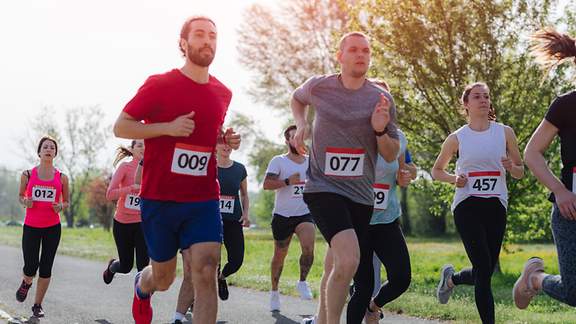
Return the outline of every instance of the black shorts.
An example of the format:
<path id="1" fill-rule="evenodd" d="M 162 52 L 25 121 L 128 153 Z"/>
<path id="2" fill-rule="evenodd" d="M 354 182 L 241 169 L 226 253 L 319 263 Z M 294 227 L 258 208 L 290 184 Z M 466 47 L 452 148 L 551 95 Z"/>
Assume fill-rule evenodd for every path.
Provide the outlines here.
<path id="1" fill-rule="evenodd" d="M 366 237 L 368 232 L 370 220 L 373 212 L 373 205 L 366 205 L 354 202 L 348 198 L 339 194 L 324 192 L 318 193 L 304 193 L 303 199 L 308 206 L 315 223 L 329 245 L 334 236 L 341 231 L 349 229 L 354 229 L 359 240 Z"/>
<path id="2" fill-rule="evenodd" d="M 294 233 L 297 226 L 302 223 L 307 222 L 314 224 L 314 220 L 310 214 L 306 214 L 301 216 L 297 216 L 285 217 L 278 214 L 274 214 L 271 224 L 272 229 L 273 237 L 275 241 L 281 241 L 285 240 L 290 237 Z"/>

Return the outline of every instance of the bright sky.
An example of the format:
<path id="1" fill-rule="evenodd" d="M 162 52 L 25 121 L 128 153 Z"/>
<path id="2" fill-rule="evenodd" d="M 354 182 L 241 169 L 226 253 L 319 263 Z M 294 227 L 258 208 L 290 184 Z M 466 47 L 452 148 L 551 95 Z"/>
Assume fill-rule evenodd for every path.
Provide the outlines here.
<path id="1" fill-rule="evenodd" d="M 17 153 L 22 150 L 36 148 L 18 148 L 15 141 L 26 134 L 27 121 L 45 106 L 54 107 L 59 117 L 66 108 L 99 104 L 106 113 L 106 123 L 112 124 L 119 112 L 149 75 L 164 72 L 183 64 L 177 45 L 180 27 L 187 16 L 203 13 L 213 18 L 218 26 L 219 37 L 216 56 L 210 72 L 231 88 L 234 94 L 231 106 L 232 111 L 239 111 L 254 117 L 266 134 L 278 138 L 281 130 L 269 126 L 282 124 L 269 122 L 278 117 L 267 108 L 254 103 L 246 93 L 250 73 L 239 66 L 236 48 L 237 38 L 236 30 L 242 19 L 241 14 L 246 7 L 255 2 L 273 5 L 280 0 L 214 0 L 208 1 L 186 0 L 120 0 L 81 1 L 75 0 L 31 0 L 27 1 L 3 1 L 0 5 L 0 145 L 3 149 L 0 160 L 0 164 L 13 169 L 20 169 L 27 166 Z M 122 142 L 115 139 L 110 141 L 106 153 L 111 155 L 116 145 Z"/>

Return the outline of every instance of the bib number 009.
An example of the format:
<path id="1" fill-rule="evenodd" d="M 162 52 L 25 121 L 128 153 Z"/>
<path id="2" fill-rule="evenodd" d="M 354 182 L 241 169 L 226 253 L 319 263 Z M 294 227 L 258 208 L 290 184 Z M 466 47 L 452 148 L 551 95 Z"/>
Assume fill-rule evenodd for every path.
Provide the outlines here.
<path id="1" fill-rule="evenodd" d="M 183 144 L 176 144 L 172 161 L 171 170 L 173 173 L 193 176 L 206 176 L 208 168 L 209 161 L 212 153 L 212 149 L 208 147 L 195 146 Z"/>

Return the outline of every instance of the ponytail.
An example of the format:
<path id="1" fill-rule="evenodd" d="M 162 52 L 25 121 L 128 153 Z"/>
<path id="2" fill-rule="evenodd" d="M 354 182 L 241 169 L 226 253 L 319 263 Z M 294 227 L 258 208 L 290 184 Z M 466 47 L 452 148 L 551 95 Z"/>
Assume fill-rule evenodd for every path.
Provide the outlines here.
<path id="1" fill-rule="evenodd" d="M 127 148 L 123 146 L 119 146 L 116 150 L 116 156 L 113 163 L 113 166 L 116 166 L 122 159 L 133 156 L 133 153 Z M 131 148 L 134 148 L 136 142 L 134 139 L 131 144 Z"/>
<path id="2" fill-rule="evenodd" d="M 576 63 L 576 39 L 566 34 L 557 32 L 554 28 L 547 27 L 532 34 L 530 37 L 533 43 L 530 48 L 530 53 L 534 56 L 537 63 L 541 65 L 546 73 L 548 73 L 558 65 L 562 63 L 566 59 L 574 57 L 574 63 Z"/>

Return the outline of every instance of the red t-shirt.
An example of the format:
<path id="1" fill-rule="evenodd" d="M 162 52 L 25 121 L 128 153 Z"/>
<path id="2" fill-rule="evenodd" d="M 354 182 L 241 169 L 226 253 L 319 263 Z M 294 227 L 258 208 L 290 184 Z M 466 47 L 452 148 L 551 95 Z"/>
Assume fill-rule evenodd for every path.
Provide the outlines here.
<path id="1" fill-rule="evenodd" d="M 154 123 L 169 122 L 180 116 L 194 111 L 195 129 L 189 137 L 162 136 L 145 140 L 145 151 L 140 196 L 146 199 L 165 201 L 192 202 L 219 199 L 219 187 L 217 179 L 217 166 L 215 156 L 215 149 L 217 138 L 225 117 L 232 95 L 231 91 L 214 77 L 210 75 L 208 84 L 200 84 L 188 78 L 178 68 L 166 73 L 149 77 L 123 111 L 137 120 L 142 120 L 146 123 Z"/>

